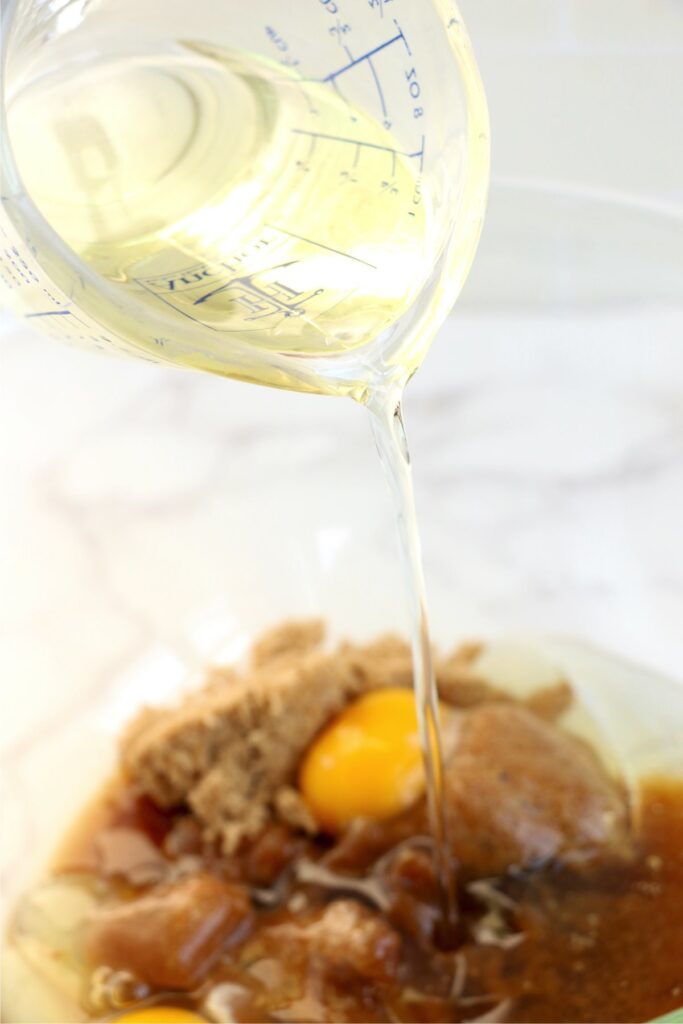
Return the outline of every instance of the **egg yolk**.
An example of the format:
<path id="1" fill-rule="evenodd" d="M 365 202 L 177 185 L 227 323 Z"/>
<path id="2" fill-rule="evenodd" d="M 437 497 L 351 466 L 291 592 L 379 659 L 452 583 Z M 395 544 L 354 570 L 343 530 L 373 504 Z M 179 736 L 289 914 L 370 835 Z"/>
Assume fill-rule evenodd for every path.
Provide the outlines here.
<path id="1" fill-rule="evenodd" d="M 156 1024 L 198 1024 L 204 1024 L 205 1018 L 199 1016 L 193 1012 L 184 1008 L 155 1005 L 132 1011 L 116 1018 L 117 1024 Z"/>
<path id="2" fill-rule="evenodd" d="M 424 774 L 414 694 L 407 689 L 389 688 L 364 695 L 342 712 L 320 735 L 307 752 L 300 769 L 299 786 L 308 806 L 321 828 L 333 834 L 341 832 L 353 819 L 360 817 L 382 820 L 397 814 L 414 802 L 424 791 Z"/>

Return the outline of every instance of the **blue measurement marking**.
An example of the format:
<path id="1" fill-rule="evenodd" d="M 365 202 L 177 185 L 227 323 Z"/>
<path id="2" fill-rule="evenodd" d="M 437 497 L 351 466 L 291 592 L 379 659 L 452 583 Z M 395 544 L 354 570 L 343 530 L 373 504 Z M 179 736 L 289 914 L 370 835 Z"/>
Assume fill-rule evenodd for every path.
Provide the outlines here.
<path id="1" fill-rule="evenodd" d="M 86 321 L 83 320 L 79 317 L 72 313 L 72 319 L 75 323 L 79 324 L 85 328 L 90 329 Z"/>
<path id="2" fill-rule="evenodd" d="M 380 81 L 373 63 L 372 59 L 368 59 L 368 65 L 372 73 L 379 96 L 383 115 L 386 119 L 388 111 Z"/>
<path id="3" fill-rule="evenodd" d="M 394 24 L 399 34 L 398 38 L 401 38 L 403 41 L 409 56 L 412 56 L 412 51 L 398 21 L 394 18 Z"/>
<path id="4" fill-rule="evenodd" d="M 348 63 L 325 77 L 322 81 L 329 82 L 334 82 L 337 77 L 390 46 L 404 38 L 403 34 L 399 26 L 399 33 L 395 36 L 359 57 L 352 60 Z"/>
<path id="5" fill-rule="evenodd" d="M 342 92 L 336 80 L 332 80 L 331 84 L 340 99 L 346 105 L 351 121 L 355 123 L 358 121 L 358 117 L 354 113 L 354 109 L 352 104 Z"/>
<path id="6" fill-rule="evenodd" d="M 319 112 L 305 88 L 303 88 L 303 81 L 296 81 L 295 85 L 300 95 L 304 100 L 309 108 L 309 112 L 315 117 Z"/>
<path id="7" fill-rule="evenodd" d="M 420 171 L 423 171 L 425 150 L 426 136 L 422 134 L 421 149 L 414 153 L 408 154 L 410 157 L 415 158 L 420 157 Z"/>
<path id="8" fill-rule="evenodd" d="M 309 146 L 308 152 L 306 158 L 308 161 L 313 155 L 314 151 L 317 144 L 317 139 L 315 136 L 311 136 Z"/>
<path id="9" fill-rule="evenodd" d="M 317 247 L 334 253 L 362 264 L 372 269 L 377 269 L 377 266 L 369 262 L 344 251 L 329 246 L 306 237 L 281 228 L 276 225 L 267 224 L 266 227 L 291 237 L 301 240 Z"/>
<path id="10" fill-rule="evenodd" d="M 25 314 L 25 318 L 30 318 L 48 316 L 62 316 L 71 315 L 70 310 L 57 310 L 53 311 L 47 311 L 37 312 Z"/>
<path id="11" fill-rule="evenodd" d="M 314 132 L 301 129 L 292 129 L 292 133 L 310 136 L 311 134 L 317 138 L 363 147 L 375 149 L 398 155 L 410 157 L 419 157 L 423 156 L 424 148 L 424 135 L 422 149 L 416 152 L 410 152 L 398 150 L 394 148 L 356 139 L 318 132 Z"/>

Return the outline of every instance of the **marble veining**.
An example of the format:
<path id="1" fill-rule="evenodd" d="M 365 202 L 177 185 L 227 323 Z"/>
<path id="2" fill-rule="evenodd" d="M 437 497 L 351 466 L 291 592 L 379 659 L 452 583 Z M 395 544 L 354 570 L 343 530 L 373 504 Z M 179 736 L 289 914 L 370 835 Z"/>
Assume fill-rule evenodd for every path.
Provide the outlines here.
<path id="1" fill-rule="evenodd" d="M 4 788 L 3 877 L 18 879 L 29 851 L 42 844 L 65 810 L 55 795 L 51 820 L 34 819 L 46 778 L 61 763 L 81 766 L 68 800 L 75 805 L 112 757 L 114 733 L 137 705 L 173 694 L 199 675 L 207 660 L 239 655 L 251 633 L 287 614 L 324 614 L 338 632 L 360 637 L 388 628 L 405 629 L 405 612 L 390 511 L 363 410 L 341 400 L 282 394 L 215 378 L 100 357 L 59 347 L 6 320 L 2 332 L 2 399 L 0 403 L 0 559 L 4 584 L 0 597 L 0 671 L 4 696 L 0 735 Z M 406 396 L 406 416 L 413 457 L 435 638 L 442 645 L 473 635 L 547 633 L 577 635 L 683 679 L 683 561 L 679 527 L 683 498 L 683 312 L 675 307 L 636 310 L 617 307 L 564 315 L 463 309 L 451 317 Z"/>

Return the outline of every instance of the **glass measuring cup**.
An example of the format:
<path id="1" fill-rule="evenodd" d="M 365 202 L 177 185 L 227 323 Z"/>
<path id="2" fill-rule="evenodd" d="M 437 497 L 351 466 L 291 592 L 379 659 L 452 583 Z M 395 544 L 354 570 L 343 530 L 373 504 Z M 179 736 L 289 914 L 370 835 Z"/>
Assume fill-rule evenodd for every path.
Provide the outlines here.
<path id="1" fill-rule="evenodd" d="M 485 101 L 463 22 L 451 0 L 311 0 L 286 10 L 275 0 L 255 0 L 251 4 L 138 0 L 11 0 L 3 6 L 2 61 L 2 192 L 0 278 L 16 311 L 63 340 L 293 389 L 352 394 L 362 400 L 370 382 L 400 384 L 410 376 L 464 281 L 478 240 L 488 179 L 488 133 Z"/>

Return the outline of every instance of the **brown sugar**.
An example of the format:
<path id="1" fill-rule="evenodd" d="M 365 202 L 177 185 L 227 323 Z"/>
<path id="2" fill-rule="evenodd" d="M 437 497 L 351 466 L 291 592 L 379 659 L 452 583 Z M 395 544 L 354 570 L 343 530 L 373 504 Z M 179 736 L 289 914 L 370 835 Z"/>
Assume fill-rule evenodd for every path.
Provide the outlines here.
<path id="1" fill-rule="evenodd" d="M 296 792 L 289 787 L 299 760 L 321 727 L 363 690 L 386 685 L 396 678 L 386 667 L 397 652 L 396 644 L 387 640 L 384 658 L 372 644 L 365 659 L 360 648 L 347 648 L 334 652 L 322 652 L 323 629 L 320 623 L 290 623 L 263 637 L 255 647 L 249 669 L 242 676 L 229 671 L 223 679 L 214 671 L 207 687 L 164 713 L 145 710 L 128 729 L 121 744 L 124 769 L 162 807 L 188 803 L 213 837 L 219 837 L 226 852 L 235 848 L 243 837 L 255 835 L 273 815 L 301 825 L 312 824 Z"/>
<path id="2" fill-rule="evenodd" d="M 255 836 L 270 820 L 279 820 L 308 832 L 316 828 L 307 807 L 293 784 L 299 762 L 318 732 L 355 697 L 374 688 L 412 686 L 412 666 L 410 646 L 395 636 L 385 636 L 365 646 L 343 644 L 333 651 L 323 649 L 325 628 L 319 620 L 288 622 L 260 637 L 253 649 L 248 667 L 241 673 L 231 669 L 212 669 L 203 688 L 188 695 L 180 705 L 166 710 L 146 709 L 131 723 L 122 740 L 122 759 L 125 771 L 147 795 L 163 807 L 188 805 L 202 823 L 209 838 L 219 839 L 225 852 L 234 851 L 244 838 Z M 505 697 L 476 674 L 475 660 L 480 648 L 472 644 L 435 663 L 441 698 L 456 707 L 468 708 Z"/>

